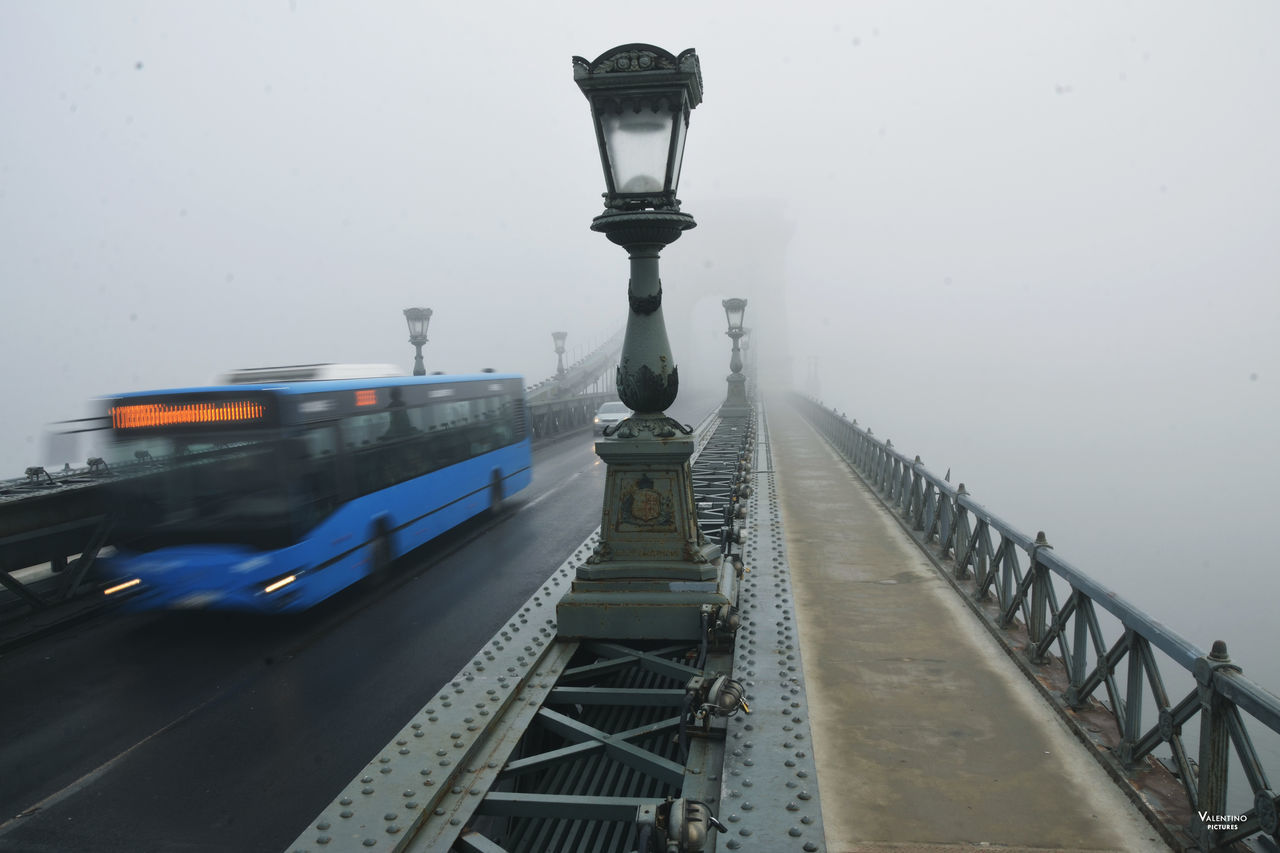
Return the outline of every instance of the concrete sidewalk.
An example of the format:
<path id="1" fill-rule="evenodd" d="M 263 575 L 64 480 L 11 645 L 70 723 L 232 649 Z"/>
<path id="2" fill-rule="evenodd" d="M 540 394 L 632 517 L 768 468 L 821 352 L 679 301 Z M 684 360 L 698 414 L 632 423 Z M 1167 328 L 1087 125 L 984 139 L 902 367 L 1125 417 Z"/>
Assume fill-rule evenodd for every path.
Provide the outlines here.
<path id="1" fill-rule="evenodd" d="M 829 853 L 856 851 L 938 851 L 972 849 L 1167 851 L 1154 830 L 1073 736 L 861 481 L 796 412 L 782 403 L 768 407 L 768 421 L 794 591 Z"/>

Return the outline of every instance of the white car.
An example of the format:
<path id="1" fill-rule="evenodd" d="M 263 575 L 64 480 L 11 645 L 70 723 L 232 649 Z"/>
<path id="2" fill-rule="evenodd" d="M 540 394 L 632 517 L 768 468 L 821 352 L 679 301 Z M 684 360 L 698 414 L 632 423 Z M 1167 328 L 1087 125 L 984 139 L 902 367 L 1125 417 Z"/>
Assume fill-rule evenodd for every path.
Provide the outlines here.
<path id="1" fill-rule="evenodd" d="M 594 431 L 596 435 L 602 435 L 606 427 L 613 427 L 631 415 L 631 411 L 623 402 L 606 402 L 599 409 L 594 418 Z"/>

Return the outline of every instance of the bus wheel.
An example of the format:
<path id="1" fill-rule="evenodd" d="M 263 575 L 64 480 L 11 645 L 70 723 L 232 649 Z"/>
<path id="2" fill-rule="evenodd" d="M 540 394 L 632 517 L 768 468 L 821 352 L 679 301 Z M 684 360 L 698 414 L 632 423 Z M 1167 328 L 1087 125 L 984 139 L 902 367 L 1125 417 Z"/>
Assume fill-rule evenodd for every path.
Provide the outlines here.
<path id="1" fill-rule="evenodd" d="M 489 513 L 495 515 L 500 511 L 503 499 L 503 485 L 501 473 L 498 469 L 494 469 L 491 475 L 490 498 Z"/>

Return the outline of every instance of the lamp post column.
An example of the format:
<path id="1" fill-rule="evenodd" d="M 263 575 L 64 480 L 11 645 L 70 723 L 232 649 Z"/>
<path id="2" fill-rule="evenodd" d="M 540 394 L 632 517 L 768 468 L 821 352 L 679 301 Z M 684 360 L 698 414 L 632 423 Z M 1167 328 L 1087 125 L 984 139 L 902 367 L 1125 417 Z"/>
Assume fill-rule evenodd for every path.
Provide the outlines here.
<path id="1" fill-rule="evenodd" d="M 592 227 L 629 251 L 628 322 L 616 378 L 619 399 L 635 412 L 596 444 L 596 452 L 608 466 L 602 515 L 601 541 L 592 556 L 576 570 L 579 579 L 664 578 L 692 581 L 715 580 L 719 566 L 720 549 L 706 539 L 697 526 L 689 467 L 694 443 L 687 430 L 664 412 L 677 398 L 679 380 L 663 317 L 659 257 L 663 248 L 696 224 L 691 216 L 677 211 L 647 211 L 631 213 L 608 213 L 594 219 Z"/>

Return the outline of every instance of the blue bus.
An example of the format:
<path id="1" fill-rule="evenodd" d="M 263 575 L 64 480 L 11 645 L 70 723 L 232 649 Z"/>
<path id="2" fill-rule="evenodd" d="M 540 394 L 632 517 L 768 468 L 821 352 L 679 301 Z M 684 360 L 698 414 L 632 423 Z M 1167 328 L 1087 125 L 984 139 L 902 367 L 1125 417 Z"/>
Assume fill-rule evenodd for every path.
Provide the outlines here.
<path id="1" fill-rule="evenodd" d="M 107 399 L 113 456 L 131 463 L 116 479 L 114 553 L 101 566 L 114 581 L 107 594 L 127 594 L 137 608 L 195 608 L 276 612 L 305 610 L 362 578 L 384 571 L 394 559 L 499 503 L 531 482 L 531 448 L 522 378 L 511 374 L 407 376 L 342 379 L 307 378 L 325 373 L 292 368 L 248 371 L 232 383 L 211 387 L 130 393 Z"/>

